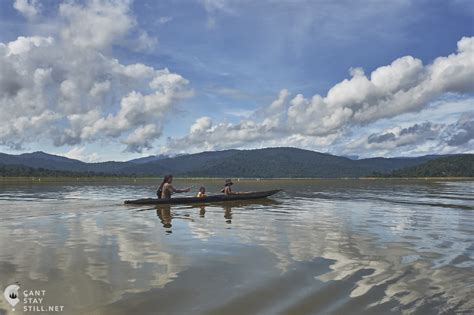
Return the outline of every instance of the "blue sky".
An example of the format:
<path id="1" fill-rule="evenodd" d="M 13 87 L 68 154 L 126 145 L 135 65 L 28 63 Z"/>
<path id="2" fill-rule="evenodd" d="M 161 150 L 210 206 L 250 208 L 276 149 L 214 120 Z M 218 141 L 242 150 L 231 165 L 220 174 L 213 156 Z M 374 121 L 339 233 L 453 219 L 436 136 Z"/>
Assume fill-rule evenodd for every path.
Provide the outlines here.
<path id="1" fill-rule="evenodd" d="M 0 129 L 0 151 L 14 154 L 40 150 L 86 160 L 123 160 L 159 153 L 193 152 L 233 148 L 252 148 L 286 145 L 342 155 L 389 156 L 474 152 L 474 38 L 474 6 L 472 1 L 240 1 L 215 0 L 193 1 L 46 1 L 16 0 L 0 2 L 0 100 L 0 118 L 9 122 Z"/>

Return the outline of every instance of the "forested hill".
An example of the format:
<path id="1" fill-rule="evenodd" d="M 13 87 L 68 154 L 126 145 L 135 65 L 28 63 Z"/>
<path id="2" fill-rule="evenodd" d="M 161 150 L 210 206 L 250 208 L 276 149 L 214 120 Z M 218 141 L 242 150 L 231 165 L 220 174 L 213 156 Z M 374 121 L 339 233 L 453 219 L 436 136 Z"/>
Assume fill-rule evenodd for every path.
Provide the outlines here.
<path id="1" fill-rule="evenodd" d="M 232 150 L 205 152 L 171 157 L 158 156 L 124 162 L 113 162 L 89 163 L 39 152 L 17 155 L 0 154 L 0 176 L 31 176 L 49 174 L 56 176 L 67 175 L 60 172 L 70 172 L 72 176 L 106 176 L 110 175 L 119 176 L 162 176 L 166 174 L 172 174 L 176 176 L 211 177 L 246 177 L 269 178 L 318 178 L 359 177 L 372 176 L 377 173 L 381 176 L 396 176 L 392 171 L 423 165 L 427 162 L 436 160 L 440 156 L 427 156 L 412 158 L 375 158 L 355 160 L 323 153 L 293 148 L 268 148 L 252 150 Z M 460 166 L 456 176 L 473 176 L 465 174 L 464 167 Z"/>
<path id="2" fill-rule="evenodd" d="M 428 161 L 417 166 L 406 168 L 392 172 L 390 176 L 395 177 L 474 177 L 474 154 L 462 155 L 445 157 L 441 157 L 437 159 Z"/>
<path id="3" fill-rule="evenodd" d="M 41 168 L 34 168 L 21 165 L 0 165 L 0 177 L 97 177 L 120 176 L 118 175 L 104 173 L 83 171 L 65 171 L 53 170 Z"/>

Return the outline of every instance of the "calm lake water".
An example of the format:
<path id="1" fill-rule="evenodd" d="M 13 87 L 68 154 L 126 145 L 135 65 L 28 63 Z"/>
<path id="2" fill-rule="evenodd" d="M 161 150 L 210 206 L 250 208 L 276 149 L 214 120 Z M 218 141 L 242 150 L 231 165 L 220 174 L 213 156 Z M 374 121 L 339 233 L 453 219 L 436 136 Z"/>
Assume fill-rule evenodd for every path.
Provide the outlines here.
<path id="1" fill-rule="evenodd" d="M 156 182 L 85 184 L 0 184 L 0 292 L 9 284 L 20 283 L 20 301 L 14 313 L 2 294 L 0 301 L 0 314 L 32 314 L 33 307 L 63 307 L 63 314 L 437 314 L 474 313 L 474 181 L 379 180 L 264 180 L 235 182 L 234 190 L 246 191 L 282 188 L 286 190 L 267 201 L 208 205 L 204 207 L 182 206 L 163 207 L 123 206 L 123 200 L 154 196 Z M 219 191 L 221 181 L 175 181 L 177 187 L 205 185 L 210 193 Z M 44 292 L 25 292 L 30 300 L 25 300 L 24 289 Z"/>

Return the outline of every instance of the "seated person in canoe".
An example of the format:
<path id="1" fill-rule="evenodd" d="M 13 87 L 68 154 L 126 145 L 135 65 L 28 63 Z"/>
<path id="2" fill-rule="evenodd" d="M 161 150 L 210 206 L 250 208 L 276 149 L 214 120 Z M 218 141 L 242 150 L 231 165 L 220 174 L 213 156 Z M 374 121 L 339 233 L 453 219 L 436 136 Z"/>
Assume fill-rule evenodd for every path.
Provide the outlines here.
<path id="1" fill-rule="evenodd" d="M 230 179 L 226 179 L 224 188 L 220 191 L 222 192 L 226 195 L 236 195 L 241 193 L 231 191 L 233 190 L 231 188 L 231 187 L 233 184 L 232 180 Z"/>
<path id="2" fill-rule="evenodd" d="M 185 189 L 177 189 L 172 186 L 173 176 L 171 175 L 166 175 L 164 178 L 162 183 L 161 183 L 157 192 L 157 195 L 159 199 L 170 199 L 173 193 L 178 193 L 188 192 L 192 189 L 190 187 Z"/>
<path id="3" fill-rule="evenodd" d="M 207 197 L 206 191 L 205 187 L 202 186 L 202 188 L 201 186 L 197 195 L 198 198 L 203 198 Z"/>

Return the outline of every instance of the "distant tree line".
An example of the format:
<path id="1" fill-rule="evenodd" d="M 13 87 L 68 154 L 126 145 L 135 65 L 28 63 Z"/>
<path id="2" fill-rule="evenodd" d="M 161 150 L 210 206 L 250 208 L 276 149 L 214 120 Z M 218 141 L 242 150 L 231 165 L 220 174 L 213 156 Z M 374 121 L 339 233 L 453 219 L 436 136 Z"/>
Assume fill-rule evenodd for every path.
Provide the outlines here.
<path id="1" fill-rule="evenodd" d="M 53 170 L 42 168 L 36 168 L 28 167 L 20 165 L 0 165 L 0 177 L 118 177 L 118 176 L 122 177 L 126 175 L 86 171 L 87 172 L 65 171 Z"/>
<path id="2" fill-rule="evenodd" d="M 135 177 L 160 176 L 171 173 L 177 176 L 188 177 L 207 177 L 211 178 L 222 177 L 275 178 L 335 178 L 350 177 L 354 178 L 367 176 L 384 177 L 474 177 L 474 154 L 446 156 L 427 160 L 420 163 L 421 158 L 413 159 L 404 158 L 400 159 L 390 159 L 378 158 L 354 161 L 335 156 L 299 150 L 275 149 L 273 150 L 217 152 L 218 158 L 207 158 L 214 153 L 200 154 L 185 156 L 139 165 L 133 165 L 120 169 L 115 168 L 115 162 L 108 162 L 102 163 L 94 168 L 102 171 L 68 170 L 53 170 L 42 167 L 32 167 L 21 165 L 0 164 L 0 177 Z"/>
<path id="3" fill-rule="evenodd" d="M 420 165 L 397 170 L 388 175 L 376 174 L 381 177 L 474 177 L 474 155 L 470 154 L 461 155 L 438 158 L 438 159 L 431 160 Z"/>

